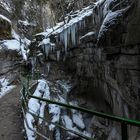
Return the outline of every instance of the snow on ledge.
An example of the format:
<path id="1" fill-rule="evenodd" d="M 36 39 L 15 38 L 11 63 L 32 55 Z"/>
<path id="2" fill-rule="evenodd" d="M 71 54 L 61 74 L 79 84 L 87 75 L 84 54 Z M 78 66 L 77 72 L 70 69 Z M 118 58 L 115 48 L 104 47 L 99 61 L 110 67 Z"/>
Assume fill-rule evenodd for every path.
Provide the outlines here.
<path id="1" fill-rule="evenodd" d="M 11 24 L 10 18 L 9 20 L 7 17 L 6 17 L 0 14 L 0 18 L 4 20 L 5 20 Z"/>
<path id="2" fill-rule="evenodd" d="M 14 85 L 10 85 L 9 87 L 8 83 L 9 85 L 8 79 L 3 78 L 1 79 L 0 80 L 0 98 L 1 98 L 8 93 L 14 88 L 16 87 Z"/>
<path id="3" fill-rule="evenodd" d="M 15 40 L 5 40 L 3 44 L 7 49 L 20 51 L 20 45 L 19 41 Z"/>
<path id="4" fill-rule="evenodd" d="M 2 44 L 2 47 L 10 50 L 16 50 L 18 53 L 19 51 L 25 61 L 27 60 L 27 53 L 25 49 L 26 46 L 24 45 L 28 43 L 25 42 L 28 40 L 20 40 L 22 41 L 15 39 L 11 39 L 13 40 L 4 40 Z"/>
<path id="5" fill-rule="evenodd" d="M 23 21 L 25 20 L 18 20 L 18 23 L 23 25 L 26 26 L 34 26 L 35 28 L 36 24 L 34 23 L 26 21 L 28 20 Z"/>
<path id="6" fill-rule="evenodd" d="M 93 7 L 89 6 L 85 8 L 82 8 L 84 9 L 78 12 L 76 17 L 71 19 L 68 23 L 66 20 L 66 23 L 62 22 L 58 23 L 57 24 L 55 27 L 47 29 L 45 30 L 47 31 L 36 34 L 36 36 L 41 35 L 43 35 L 47 37 L 51 34 L 58 34 L 62 32 L 64 32 L 62 31 L 68 28 L 74 24 L 78 23 L 78 22 L 83 20 L 84 18 L 89 16 L 92 15 L 93 11 Z"/>

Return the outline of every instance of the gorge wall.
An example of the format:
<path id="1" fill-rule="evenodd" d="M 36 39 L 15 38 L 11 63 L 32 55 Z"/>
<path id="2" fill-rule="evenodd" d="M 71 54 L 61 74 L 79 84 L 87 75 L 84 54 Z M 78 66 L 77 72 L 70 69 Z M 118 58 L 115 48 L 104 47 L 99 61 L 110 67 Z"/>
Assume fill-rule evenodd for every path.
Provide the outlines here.
<path id="1" fill-rule="evenodd" d="M 52 34 L 50 38 L 51 42 L 56 44 L 56 51 L 52 52 L 47 56 L 47 60 L 57 61 L 57 54 L 59 51 L 59 61 L 63 61 L 65 58 L 64 64 L 66 65 L 62 69 L 72 76 L 76 84 L 72 91 L 69 97 L 69 101 L 76 100 L 80 106 L 88 107 L 94 109 L 98 111 L 109 113 L 116 115 L 138 120 L 140 119 L 139 112 L 139 96 L 140 90 L 139 71 L 140 53 L 139 30 L 139 5 L 140 5 L 139 1 L 130 1 L 119 3 L 118 1 L 101 1 L 93 10 L 93 15 L 88 16 L 83 20 L 85 24 L 77 29 L 75 34 L 69 33 L 73 36 L 76 36 L 76 42 L 74 46 L 72 41 L 72 43 L 68 43 L 67 50 L 67 54 L 65 47 L 65 38 L 60 42 L 54 39 L 54 35 L 61 38 L 61 33 L 57 35 L 57 33 Z M 99 138 L 110 139 L 120 139 L 121 132 L 118 124 L 114 123 L 106 122 L 98 118 L 90 116 L 85 116 L 90 118 L 92 123 L 89 124 L 90 131 L 96 130 L 95 137 Z M 138 128 L 130 127 L 129 139 L 139 139 L 139 132 Z M 109 11 L 108 13 L 104 13 L 105 9 Z M 96 124 L 99 120 L 99 123 L 96 127 Z M 66 36 L 65 32 L 62 33 Z M 74 25 L 77 27 L 80 25 Z M 118 2 L 118 6 L 116 3 Z"/>
<path id="2" fill-rule="evenodd" d="M 33 68 L 40 69 L 40 73 L 44 73 L 47 77 L 47 80 L 51 81 L 53 84 L 58 80 L 68 80 L 72 82 L 73 86 L 68 95 L 67 102 L 75 102 L 80 106 L 115 115 L 133 119 L 140 120 L 140 110 L 139 106 L 140 102 L 140 52 L 140 42 L 139 38 L 140 34 L 140 1 L 138 0 L 133 1 L 131 0 L 124 1 L 116 0 L 100 0 L 95 4 L 91 4 L 88 8 L 82 9 L 82 12 L 79 11 L 68 15 L 66 18 L 65 24 L 57 24 L 53 29 L 49 29 L 42 33 L 36 34 L 34 39 L 29 46 L 28 60 L 31 64 Z M 91 115 L 82 114 L 86 127 L 84 129 L 97 139 L 106 139 L 110 140 L 114 139 L 119 140 L 121 139 L 120 125 Z M 57 7 L 51 3 L 49 8 L 44 4 L 42 2 L 44 9 L 38 9 L 44 12 L 41 18 L 41 25 L 45 24 L 43 28 L 54 25 L 54 21 L 60 21 L 56 17 L 62 18 L 58 14 L 63 12 L 55 10 Z M 129 140 L 139 140 L 140 138 L 139 129 L 134 127 L 129 127 Z M 81 4 L 80 2 L 74 6 L 80 8 L 87 4 L 84 0 Z M 27 20 L 23 18 L 29 11 L 26 12 L 20 15 L 22 20 Z M 35 19 L 39 20 L 39 12 Z M 25 23 L 21 21 L 21 26 Z M 47 18 L 49 17 L 54 17 L 51 19 Z M 29 18 L 32 15 L 28 14 Z M 26 35 L 29 36 L 33 33 Z M 7 56 L 5 58 L 9 60 Z M 34 63 L 36 67 L 33 67 Z"/>

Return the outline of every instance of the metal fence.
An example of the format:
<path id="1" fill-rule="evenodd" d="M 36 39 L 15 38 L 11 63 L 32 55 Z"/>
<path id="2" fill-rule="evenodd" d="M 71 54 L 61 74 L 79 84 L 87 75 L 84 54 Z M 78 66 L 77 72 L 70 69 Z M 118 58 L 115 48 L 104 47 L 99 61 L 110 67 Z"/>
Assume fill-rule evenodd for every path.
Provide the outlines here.
<path id="1" fill-rule="evenodd" d="M 100 112 L 99 112 L 92 110 L 80 107 L 67 104 L 46 99 L 34 96 L 29 92 L 29 87 L 23 84 L 23 87 L 21 91 L 22 98 L 21 96 L 22 108 L 23 114 L 25 121 L 26 124 L 29 129 L 41 137 L 47 140 L 49 140 L 49 138 L 48 138 L 39 132 L 34 130 L 29 127 L 25 117 L 26 112 L 27 113 L 29 113 L 35 117 L 39 119 L 41 119 L 46 122 L 48 121 L 46 119 L 39 116 L 29 111 L 28 106 L 28 101 L 31 97 L 32 98 L 42 101 L 46 102 L 48 104 L 54 104 L 59 106 L 64 107 L 68 109 L 72 109 L 83 112 L 84 113 L 92 114 L 93 115 L 106 119 L 110 121 L 114 121 L 120 123 L 121 125 L 121 132 L 122 140 L 128 140 L 128 125 L 140 127 L 140 121 L 133 120 L 126 118 L 121 117 L 108 114 Z M 76 135 L 81 138 L 88 140 L 93 140 L 93 138 L 90 138 L 84 135 L 69 129 L 68 129 L 61 125 L 60 124 L 51 122 L 50 124 L 52 124 L 59 128 L 72 133 Z"/>

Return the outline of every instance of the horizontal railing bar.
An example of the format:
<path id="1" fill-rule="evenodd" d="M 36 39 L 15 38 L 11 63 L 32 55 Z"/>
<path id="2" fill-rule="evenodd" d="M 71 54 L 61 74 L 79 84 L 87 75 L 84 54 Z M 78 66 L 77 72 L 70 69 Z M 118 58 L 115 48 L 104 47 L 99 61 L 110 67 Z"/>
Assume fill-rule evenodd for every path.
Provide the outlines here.
<path id="1" fill-rule="evenodd" d="M 83 135 L 77 132 L 64 127 L 58 124 L 59 123 L 50 122 L 50 124 L 56 125 L 55 126 L 65 130 L 66 131 L 68 131 L 78 136 L 87 140 L 93 140 L 93 139 Z M 36 117 L 41 119 L 46 122 L 48 121 L 46 119 L 35 114 L 29 111 L 27 111 L 28 113 Z"/>
<path id="2" fill-rule="evenodd" d="M 140 127 L 140 121 L 133 120 L 117 116 L 104 113 L 95 111 L 80 107 L 74 106 L 71 105 L 58 102 L 47 99 L 42 98 L 34 96 L 29 94 L 30 99 L 31 98 L 34 98 L 39 100 L 44 101 L 51 104 L 54 104 L 64 107 L 71 109 L 77 110 L 83 112 L 90 114 L 92 114 L 99 117 L 104 118 L 115 121 L 122 123 L 123 121 L 123 123 L 127 123 L 127 124 Z"/>
<path id="3" fill-rule="evenodd" d="M 57 123 L 50 122 L 50 124 L 56 125 L 55 126 L 60 128 L 66 131 L 68 131 L 86 140 L 93 140 L 93 139 L 81 134 L 77 132 L 66 128 L 62 126 Z M 35 113 L 30 112 L 28 108 L 26 102 L 26 98 L 25 100 L 24 96 L 22 96 L 22 101 L 24 102 L 25 106 L 25 107 L 27 111 L 26 113 L 28 113 L 32 115 L 45 121 L 46 122 L 48 121 L 44 118 L 34 114 Z M 29 127 L 25 117 L 24 118 L 28 128 L 35 133 L 44 138 L 45 136 L 38 132 L 34 130 L 33 130 Z M 25 114 L 24 111 L 23 107 L 22 110 L 23 114 Z M 22 89 L 21 92 L 22 94 Z"/>
<path id="4" fill-rule="evenodd" d="M 46 140 L 50 140 L 50 139 L 43 135 L 39 132 L 31 128 L 30 127 L 28 124 L 27 120 L 25 116 L 25 112 L 23 108 L 22 109 L 22 110 L 24 118 L 27 128 L 38 135 Z"/>

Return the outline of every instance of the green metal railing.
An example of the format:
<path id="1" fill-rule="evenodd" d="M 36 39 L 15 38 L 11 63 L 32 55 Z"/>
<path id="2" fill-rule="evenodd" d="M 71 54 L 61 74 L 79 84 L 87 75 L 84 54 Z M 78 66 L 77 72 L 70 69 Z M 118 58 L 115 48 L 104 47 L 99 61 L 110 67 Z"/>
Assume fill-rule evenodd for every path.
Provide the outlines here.
<path id="1" fill-rule="evenodd" d="M 31 97 L 32 98 L 30 93 L 26 86 L 24 84 L 23 87 L 21 91 L 22 99 L 21 97 L 22 104 L 22 108 L 23 116 L 25 120 L 26 125 L 28 128 L 28 129 L 32 131 L 41 137 L 47 140 L 51 140 L 36 130 L 33 129 L 29 127 L 28 123 L 26 119 L 26 113 L 28 113 L 35 117 L 36 118 L 41 119 L 46 122 L 48 123 L 46 119 L 37 115 L 36 114 L 35 112 L 31 110 L 31 113 L 29 110 L 28 105 L 28 101 Z M 56 125 L 54 126 L 64 130 L 65 131 L 67 131 L 76 135 L 81 138 L 85 139 L 86 140 L 93 140 L 93 139 L 84 135 L 80 133 L 67 128 L 66 128 L 58 123 L 50 122 L 49 124 L 50 124 Z M 40 99 L 43 99 L 41 98 L 39 99 L 37 99 L 41 101 Z M 28 86 L 28 81 L 27 84 Z"/>
<path id="2" fill-rule="evenodd" d="M 24 102 L 24 104 L 26 103 L 29 98 L 32 98 L 37 99 L 41 101 L 43 101 L 49 104 L 54 104 L 59 106 L 64 107 L 68 109 L 72 109 L 83 112 L 84 113 L 92 114 L 93 115 L 106 119 L 117 122 L 121 124 L 121 130 L 122 140 L 128 140 L 128 130 L 127 126 L 130 125 L 140 127 L 140 121 L 132 120 L 130 119 L 117 116 L 104 113 L 95 111 L 93 110 L 88 109 L 76 106 L 75 106 L 68 104 L 63 103 L 54 101 L 47 99 L 42 98 L 31 95 L 31 94 L 27 88 L 28 87 L 23 86 L 22 94 Z M 93 139 L 88 137 L 73 131 L 63 127 L 63 126 L 60 125 L 55 123 L 51 123 L 53 124 L 57 127 L 61 128 L 65 130 L 73 133 L 78 136 L 87 140 L 91 140 Z M 32 113 L 27 110 L 28 114 L 29 113 L 35 116 L 35 114 Z M 46 121 L 45 118 L 42 118 L 42 119 Z M 36 117 L 40 118 L 41 117 L 37 116 Z M 23 105 L 26 106 L 27 106 L 27 105 Z M 25 108 L 27 109 L 27 107 Z"/>

